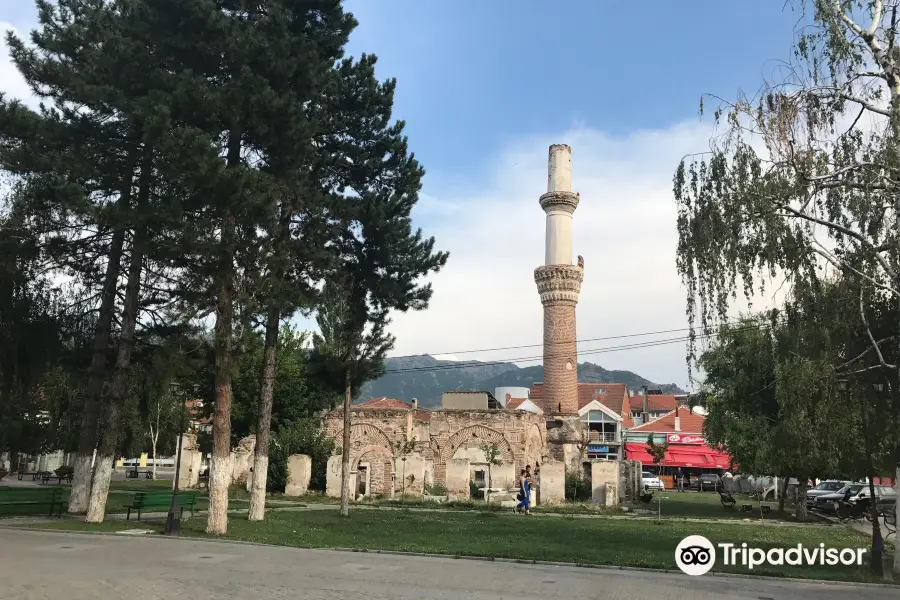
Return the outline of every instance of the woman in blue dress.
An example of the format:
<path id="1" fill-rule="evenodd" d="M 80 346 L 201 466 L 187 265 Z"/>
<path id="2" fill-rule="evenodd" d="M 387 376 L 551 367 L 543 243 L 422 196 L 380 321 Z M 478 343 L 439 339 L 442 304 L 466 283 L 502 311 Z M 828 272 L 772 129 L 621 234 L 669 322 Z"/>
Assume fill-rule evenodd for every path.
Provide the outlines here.
<path id="1" fill-rule="evenodd" d="M 530 502 L 531 480 L 526 470 L 522 470 L 520 477 L 520 487 L 519 498 L 520 502 L 516 506 L 514 510 L 517 514 L 522 510 L 526 515 L 530 513 Z"/>

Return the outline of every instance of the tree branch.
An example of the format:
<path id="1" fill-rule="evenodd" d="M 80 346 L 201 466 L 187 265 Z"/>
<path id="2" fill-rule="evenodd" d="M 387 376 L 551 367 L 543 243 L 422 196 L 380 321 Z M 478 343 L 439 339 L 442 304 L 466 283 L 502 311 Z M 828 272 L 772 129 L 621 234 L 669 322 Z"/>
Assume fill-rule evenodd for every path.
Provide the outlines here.
<path id="1" fill-rule="evenodd" d="M 885 290 L 895 295 L 900 296 L 900 291 L 894 289 L 886 285 L 879 282 L 870 276 L 858 270 L 836 257 L 825 249 L 823 245 L 814 238 L 812 240 L 815 247 L 812 248 L 813 251 L 824 258 L 835 267 L 841 270 L 846 269 L 865 279 L 878 288 Z"/>
<path id="2" fill-rule="evenodd" d="M 867 321 L 865 313 L 864 298 L 864 289 L 861 286 L 859 300 L 859 309 L 863 324 L 865 326 L 868 337 L 878 356 L 881 366 L 889 368 L 896 368 L 896 365 L 886 363 L 886 362 L 880 348 L 873 335 Z"/>

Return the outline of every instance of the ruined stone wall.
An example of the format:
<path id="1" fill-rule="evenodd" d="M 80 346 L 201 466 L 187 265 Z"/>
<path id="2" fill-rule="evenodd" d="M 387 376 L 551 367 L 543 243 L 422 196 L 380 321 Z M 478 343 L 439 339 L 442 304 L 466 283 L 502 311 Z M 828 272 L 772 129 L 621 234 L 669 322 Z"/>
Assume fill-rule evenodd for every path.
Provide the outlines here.
<path id="1" fill-rule="evenodd" d="M 424 480 L 435 484 L 446 485 L 446 464 L 460 448 L 479 449 L 483 443 L 495 444 L 500 451 L 500 459 L 517 473 L 527 464 L 534 466 L 543 462 L 547 455 L 546 428 L 543 416 L 524 411 L 486 410 L 443 410 L 430 412 L 430 420 L 410 418 L 410 411 L 383 409 L 360 409 L 351 412 L 351 441 L 350 446 L 351 470 L 355 471 L 361 459 L 370 464 L 370 493 L 391 494 L 391 475 L 396 478 L 398 491 L 402 474 L 393 472 L 401 457 L 396 448 L 409 437 L 415 437 L 415 446 L 407 461 L 416 464 L 416 482 L 412 487 L 418 492 Z M 333 411 L 325 417 L 325 432 L 341 446 L 343 427 L 341 411 Z M 411 486 L 407 483 L 408 493 Z"/>

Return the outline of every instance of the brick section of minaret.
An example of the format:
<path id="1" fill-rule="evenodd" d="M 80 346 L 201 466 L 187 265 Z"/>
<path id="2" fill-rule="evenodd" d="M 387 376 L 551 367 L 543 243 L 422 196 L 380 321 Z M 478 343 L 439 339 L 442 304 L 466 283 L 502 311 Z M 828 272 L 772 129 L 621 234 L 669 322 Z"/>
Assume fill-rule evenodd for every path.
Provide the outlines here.
<path id="1" fill-rule="evenodd" d="M 578 409 L 577 353 L 575 303 L 567 301 L 552 301 L 544 304 L 543 388 L 546 410 L 551 413 L 577 413 Z"/>
<path id="2" fill-rule="evenodd" d="M 575 311 L 584 275 L 583 267 L 574 265 L 547 265 L 535 269 L 534 276 L 544 310 L 543 384 L 545 392 L 544 412 L 572 414 L 578 412 L 577 345 Z"/>

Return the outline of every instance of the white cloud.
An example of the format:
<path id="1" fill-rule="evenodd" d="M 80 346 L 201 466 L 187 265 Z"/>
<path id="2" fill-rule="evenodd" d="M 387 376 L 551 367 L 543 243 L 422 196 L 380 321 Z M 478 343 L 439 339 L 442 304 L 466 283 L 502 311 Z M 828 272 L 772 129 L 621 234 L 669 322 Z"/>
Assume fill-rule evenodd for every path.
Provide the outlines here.
<path id="1" fill-rule="evenodd" d="M 612 137 L 591 129 L 580 128 L 554 136 L 534 136 L 522 140 L 493 157 L 483 157 L 497 166 L 488 180 L 468 193 L 451 196 L 425 185 L 427 193 L 414 216 L 427 224 L 426 234 L 436 236 L 438 247 L 452 253 L 446 269 L 433 278 L 434 295 L 428 311 L 396 315 L 391 329 L 398 337 L 394 355 L 447 352 L 537 344 L 532 347 L 464 355 L 465 359 L 486 360 L 541 357 L 542 309 L 533 279 L 533 270 L 544 262 L 544 216 L 537 199 L 546 190 L 547 148 L 552 143 L 567 143 L 572 147 L 573 188 L 582 198 L 574 217 L 574 254 L 585 257 L 585 278 L 577 311 L 579 340 L 683 328 L 687 326 L 685 315 L 685 292 L 675 269 L 676 208 L 672 194 L 672 175 L 682 155 L 707 147 L 711 131 L 708 125 L 688 122 L 663 130 L 637 131 L 623 137 Z M 615 340 L 587 341 L 579 344 L 580 359 L 612 368 L 632 370 L 654 381 L 687 384 L 683 344 L 599 353 L 590 351 L 654 339 L 678 337 L 685 334 L 677 332 L 658 336 Z"/>
<path id="2" fill-rule="evenodd" d="M 22 32 L 8 22 L 0 21 L 0 32 L 3 36 L 0 40 L 0 89 L 7 97 L 21 100 L 32 106 L 37 106 L 37 101 L 26 82 L 13 63 L 9 54 L 10 50 L 6 42 L 6 31 L 12 31 L 18 37 L 23 37 Z"/>

